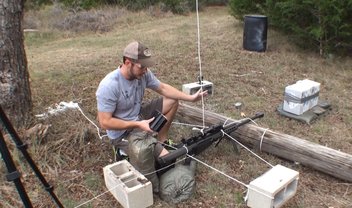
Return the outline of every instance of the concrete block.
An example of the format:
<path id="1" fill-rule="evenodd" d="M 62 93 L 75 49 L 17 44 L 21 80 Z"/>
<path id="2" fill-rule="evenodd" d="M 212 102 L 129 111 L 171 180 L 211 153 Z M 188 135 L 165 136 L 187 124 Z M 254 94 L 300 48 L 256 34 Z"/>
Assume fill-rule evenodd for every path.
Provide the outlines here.
<path id="1" fill-rule="evenodd" d="M 153 200 L 152 185 L 150 181 L 143 175 L 139 172 L 126 160 L 123 160 L 118 162 L 108 165 L 103 168 L 105 182 L 106 186 L 119 203 L 125 208 L 144 208 L 153 205 Z"/>
<path id="2" fill-rule="evenodd" d="M 250 182 L 245 199 L 248 207 L 255 208 L 279 208 L 295 195 L 297 188 L 299 176 L 298 172 L 280 165 L 277 165 L 265 173 L 261 176 Z"/>
<path id="3" fill-rule="evenodd" d="M 208 90 L 208 94 L 211 95 L 213 94 L 213 83 L 212 83 L 208 81 L 203 80 L 201 83 L 201 84 L 198 82 L 191 83 L 182 85 L 182 91 L 187 94 L 191 95 L 194 94 L 202 87 L 203 91 Z"/>

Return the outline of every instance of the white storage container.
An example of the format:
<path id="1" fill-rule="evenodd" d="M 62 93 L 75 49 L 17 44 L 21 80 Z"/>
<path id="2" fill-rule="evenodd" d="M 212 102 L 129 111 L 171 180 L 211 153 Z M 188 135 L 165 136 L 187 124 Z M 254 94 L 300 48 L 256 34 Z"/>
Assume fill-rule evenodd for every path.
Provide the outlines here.
<path id="1" fill-rule="evenodd" d="M 302 80 L 292 85 L 290 85 L 285 88 L 285 92 L 283 108 L 284 111 L 297 115 L 300 115 L 317 105 L 318 103 L 320 88 L 320 83 L 306 79 L 307 80 Z"/>

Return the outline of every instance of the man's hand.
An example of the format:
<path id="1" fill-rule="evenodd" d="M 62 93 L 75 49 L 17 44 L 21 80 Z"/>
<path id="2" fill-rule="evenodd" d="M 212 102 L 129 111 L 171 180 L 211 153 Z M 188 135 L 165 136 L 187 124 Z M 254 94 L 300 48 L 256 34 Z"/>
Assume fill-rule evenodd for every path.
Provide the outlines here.
<path id="1" fill-rule="evenodd" d="M 159 88 L 154 90 L 156 91 L 156 92 L 165 97 L 170 98 L 176 100 L 181 100 L 191 102 L 195 102 L 201 100 L 203 96 L 204 97 L 208 95 L 208 91 L 206 90 L 204 91 L 203 92 L 201 88 L 199 91 L 192 95 L 187 94 L 167 84 L 163 83 L 161 83 Z"/>
<path id="2" fill-rule="evenodd" d="M 141 120 L 139 126 L 139 128 L 143 130 L 143 131 L 147 131 L 148 132 L 153 133 L 153 130 L 150 129 L 150 125 L 149 124 L 155 119 L 153 116 L 153 118 L 146 120 Z"/>
<path id="3" fill-rule="evenodd" d="M 192 97 L 192 102 L 194 102 L 198 101 L 202 99 L 202 97 L 206 97 L 208 95 L 208 91 L 207 90 L 203 91 L 201 90 L 203 89 L 199 89 L 196 93 L 192 95 L 193 99 Z"/>

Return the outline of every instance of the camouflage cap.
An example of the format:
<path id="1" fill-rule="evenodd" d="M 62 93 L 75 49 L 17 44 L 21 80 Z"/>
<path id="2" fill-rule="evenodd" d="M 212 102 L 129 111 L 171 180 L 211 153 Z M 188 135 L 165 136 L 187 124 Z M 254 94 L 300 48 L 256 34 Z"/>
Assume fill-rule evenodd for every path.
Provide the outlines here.
<path id="1" fill-rule="evenodd" d="M 139 42 L 136 41 L 129 43 L 126 47 L 123 52 L 123 56 L 134 60 L 138 63 L 145 67 L 151 67 L 155 65 L 155 63 L 148 48 L 148 47 Z"/>

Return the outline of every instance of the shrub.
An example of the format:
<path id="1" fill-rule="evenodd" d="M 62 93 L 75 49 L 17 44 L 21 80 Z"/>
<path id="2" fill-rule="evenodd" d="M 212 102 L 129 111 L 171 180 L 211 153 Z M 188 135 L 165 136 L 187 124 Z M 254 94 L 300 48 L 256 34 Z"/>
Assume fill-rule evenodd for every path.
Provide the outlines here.
<path id="1" fill-rule="evenodd" d="M 77 9 L 77 8 L 81 8 L 86 10 L 97 7 L 97 6 L 102 5 L 103 1 L 99 0 L 60 0 L 60 2 L 64 4 L 67 7 Z"/>
<path id="2" fill-rule="evenodd" d="M 230 6 L 231 12 L 234 17 L 239 18 L 248 13 L 261 13 L 267 15 L 269 18 L 269 23 L 290 35 L 292 40 L 300 46 L 305 48 L 309 48 L 318 51 L 321 55 L 325 55 L 329 53 L 336 53 L 343 54 L 352 50 L 352 24 L 350 20 L 352 19 L 352 1 L 348 0 L 270 0 L 262 1 L 258 0 L 254 1 L 240 0 L 230 0 Z"/>
<path id="3" fill-rule="evenodd" d="M 115 0 L 112 2 L 110 1 L 110 2 L 117 5 L 120 6 L 126 7 L 127 9 L 134 10 L 141 10 L 149 7 L 156 4 L 160 0 Z"/>
<path id="4" fill-rule="evenodd" d="M 121 17 L 124 13 L 124 10 L 111 11 L 107 9 L 99 9 L 101 10 L 80 11 L 66 15 L 64 19 L 58 20 L 54 23 L 53 28 L 65 31 L 80 32 L 88 32 L 86 31 L 95 32 L 106 32 L 111 31 L 116 24 L 120 21 Z"/>
<path id="5" fill-rule="evenodd" d="M 41 6 L 50 4 L 53 3 L 49 0 L 26 0 L 25 3 L 25 8 L 28 9 L 35 9 L 35 10 L 40 8 Z"/>
<path id="6" fill-rule="evenodd" d="M 55 1 L 51 0 L 26 0 L 26 9 L 37 9 L 44 5 L 48 5 L 53 3 L 60 3 L 64 5 L 69 8 L 76 10 L 83 9 L 87 10 L 90 9 L 105 5 L 114 5 L 126 8 L 130 10 L 141 10 L 146 9 L 152 6 L 159 5 L 165 11 L 171 11 L 174 13 L 181 14 L 186 13 L 190 11 L 195 11 L 195 7 L 196 3 L 195 0 L 59 0 Z M 199 6 L 200 7 L 207 5 L 226 5 L 230 0 L 198 0 Z"/>
<path id="7" fill-rule="evenodd" d="M 245 0 L 230 0 L 229 4 L 231 12 L 231 14 L 235 17 L 239 19 L 242 19 L 244 15 L 249 14 L 260 13 L 264 12 L 262 10 L 262 0 L 247 1 Z"/>
<path id="8" fill-rule="evenodd" d="M 229 2 L 229 0 L 206 0 L 206 5 L 211 5 L 209 6 L 214 5 L 216 5 L 223 6 L 228 4 Z"/>
<path id="9" fill-rule="evenodd" d="M 164 4 L 165 11 L 171 11 L 172 13 L 179 14 L 183 14 L 187 13 L 191 11 L 195 11 L 196 9 L 196 1 L 194 0 L 166 0 L 161 2 Z M 204 5 L 205 4 L 205 0 L 198 0 L 198 6 L 200 10 Z"/>

